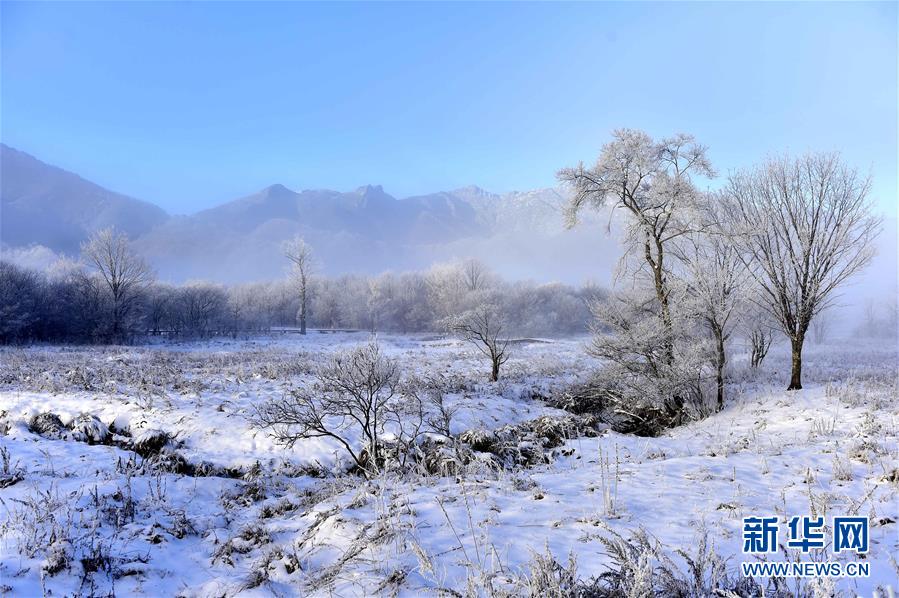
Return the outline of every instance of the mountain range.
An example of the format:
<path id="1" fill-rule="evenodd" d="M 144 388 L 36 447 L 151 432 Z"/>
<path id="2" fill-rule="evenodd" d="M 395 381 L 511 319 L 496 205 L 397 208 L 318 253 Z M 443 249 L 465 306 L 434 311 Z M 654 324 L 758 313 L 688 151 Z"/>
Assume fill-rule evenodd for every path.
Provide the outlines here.
<path id="1" fill-rule="evenodd" d="M 280 252 L 283 241 L 299 233 L 313 248 L 319 268 L 325 274 L 372 273 L 426 268 L 436 262 L 476 256 L 506 277 L 578 283 L 590 279 L 606 283 L 619 253 L 617 242 L 604 231 L 608 215 L 597 215 L 571 231 L 564 227 L 563 209 L 568 199 L 560 188 L 498 194 L 472 187 L 395 199 L 380 186 L 365 186 L 352 191 L 312 190 L 294 191 L 277 183 L 258 192 L 191 215 L 170 215 L 154 204 L 117 193 L 5 145 L 0 145 L 0 238 L 5 255 L 77 256 L 81 243 L 94 231 L 110 225 L 128 234 L 137 250 L 147 258 L 164 280 L 208 279 L 227 283 L 283 277 L 287 263 Z"/>

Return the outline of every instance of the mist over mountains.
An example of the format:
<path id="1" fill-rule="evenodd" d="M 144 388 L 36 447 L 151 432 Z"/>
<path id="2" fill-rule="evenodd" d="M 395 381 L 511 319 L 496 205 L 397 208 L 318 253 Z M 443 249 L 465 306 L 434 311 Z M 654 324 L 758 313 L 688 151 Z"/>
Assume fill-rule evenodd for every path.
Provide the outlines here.
<path id="1" fill-rule="evenodd" d="M 347 192 L 320 189 L 295 191 L 277 183 L 258 192 L 191 215 L 170 215 L 154 204 L 117 193 L 5 145 L 0 145 L 0 237 L 4 258 L 40 268 L 60 255 L 78 256 L 80 244 L 93 231 L 110 225 L 126 232 L 164 280 L 175 282 L 198 279 L 229 283 L 274 279 L 285 275 L 286 263 L 280 248 L 283 241 L 299 233 L 313 246 L 321 274 L 331 275 L 424 269 L 437 262 L 476 256 L 506 278 L 579 284 L 589 280 L 608 285 L 621 251 L 608 213 L 596 214 L 572 230 L 565 229 L 563 209 L 567 199 L 559 188 L 497 194 L 473 187 L 397 199 L 379 186 L 366 186 Z M 843 303 L 861 307 L 865 297 L 895 296 L 897 285 L 896 218 L 885 218 L 878 255 L 868 269 L 845 289 Z"/>
<path id="2" fill-rule="evenodd" d="M 128 233 L 138 251 L 150 261 L 162 279 L 177 282 L 196 278 L 229 283 L 282 277 L 286 263 L 281 252 L 281 242 L 299 233 L 313 246 L 321 272 L 331 275 L 346 273 L 375 273 L 426 268 L 434 262 L 477 256 L 500 273 L 511 278 L 580 283 L 588 279 L 606 282 L 618 256 L 617 242 L 605 232 L 605 222 L 589 222 L 574 230 L 565 230 L 562 209 L 567 199 L 556 188 L 498 195 L 473 187 L 398 199 L 379 186 L 364 186 L 353 191 L 313 190 L 293 191 L 277 183 L 251 195 L 187 216 L 170 215 L 156 205 L 107 190 L 72 173 L 44 163 L 30 155 L 2 145 L 0 186 L 2 238 L 5 253 L 45 260 L 56 254 L 77 256 L 81 242 L 95 230 L 111 225 Z"/>
<path id="3" fill-rule="evenodd" d="M 29 155 L 4 145 L 0 145 L 0 233 L 3 243 L 10 246 L 42 245 L 60 253 L 77 254 L 80 244 L 92 231 L 114 225 L 132 237 L 137 237 L 166 222 L 168 215 L 160 208 L 148 202 L 138 200 L 105 189 L 72 173 L 43 163 Z"/>

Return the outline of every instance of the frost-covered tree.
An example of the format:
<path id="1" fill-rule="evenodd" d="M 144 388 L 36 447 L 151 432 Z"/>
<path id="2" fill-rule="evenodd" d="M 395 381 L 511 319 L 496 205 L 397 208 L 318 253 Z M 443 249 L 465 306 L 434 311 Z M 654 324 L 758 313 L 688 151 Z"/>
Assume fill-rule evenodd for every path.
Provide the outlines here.
<path id="1" fill-rule="evenodd" d="M 673 368 L 677 359 L 675 343 L 676 323 L 673 316 L 672 291 L 674 284 L 672 246 L 683 236 L 696 230 L 697 221 L 694 217 L 696 209 L 706 198 L 694 185 L 694 177 L 715 175 L 704 148 L 686 134 L 656 141 L 642 131 L 620 129 L 613 132 L 613 140 L 604 146 L 595 165 L 587 169 L 583 164 L 561 170 L 557 177 L 574 191 L 568 210 L 568 224 L 574 227 L 581 211 L 588 207 L 599 209 L 605 207 L 626 212 L 626 251 L 621 265 L 636 265 L 636 271 L 652 290 L 656 298 L 651 307 L 657 310 L 656 326 L 662 330 L 657 340 L 661 350 L 659 357 L 668 368 Z M 671 412 L 680 412 L 684 405 L 683 397 L 674 395 L 665 399 Z M 651 367 L 649 371 L 663 371 Z"/>
<path id="2" fill-rule="evenodd" d="M 32 326 L 41 317 L 40 300 L 42 281 L 36 272 L 26 269 L 5 261 L 0 261 L 0 342 L 9 342 L 26 340 Z"/>
<path id="3" fill-rule="evenodd" d="M 842 162 L 837 154 L 822 153 L 772 159 L 763 165 L 731 176 L 725 190 L 728 214 L 725 221 L 746 262 L 757 266 L 752 269 L 765 296 L 763 304 L 772 314 L 791 342 L 792 362 L 789 390 L 802 389 L 802 351 L 806 333 L 815 316 L 831 304 L 840 285 L 868 264 L 874 253 L 874 241 L 880 229 L 880 220 L 871 214 L 869 197 L 870 182 Z"/>
<path id="4" fill-rule="evenodd" d="M 121 340 L 127 332 L 128 319 L 141 295 L 154 278 L 152 270 L 144 260 L 131 249 L 127 236 L 108 227 L 93 234 L 82 246 L 81 250 L 86 261 L 93 267 L 104 282 L 111 301 L 111 324 L 110 334 L 113 340 Z"/>
<path id="5" fill-rule="evenodd" d="M 223 287 L 214 283 L 199 281 L 194 281 L 180 288 L 178 293 L 177 310 L 180 334 L 205 338 L 217 331 L 221 331 L 223 325 L 227 319 L 227 296 Z"/>
<path id="6" fill-rule="evenodd" d="M 397 330 L 404 333 L 415 330 L 434 330 L 433 315 L 428 304 L 427 285 L 423 277 L 417 273 L 403 273 L 398 280 L 398 292 L 396 298 L 398 305 L 394 325 Z"/>
<path id="7" fill-rule="evenodd" d="M 667 360 L 673 359 L 671 332 L 673 326 L 670 302 L 671 287 L 669 257 L 671 244 L 681 236 L 696 229 L 692 217 L 696 204 L 704 198 L 692 181 L 695 176 L 714 176 L 714 172 L 706 156 L 706 147 L 699 145 L 689 134 L 656 141 L 644 132 L 630 129 L 614 130 L 612 141 L 603 146 L 596 164 L 590 169 L 581 164 L 576 167 L 563 169 L 557 174 L 560 181 L 568 185 L 574 192 L 568 208 L 568 224 L 573 227 L 577 222 L 579 212 L 587 207 L 621 209 L 628 215 L 626 229 L 627 256 L 639 256 L 640 271 L 647 271 L 658 301 L 661 321 L 670 338 L 663 340 Z"/>
<path id="8" fill-rule="evenodd" d="M 284 254 L 291 264 L 291 276 L 297 291 L 300 303 L 298 316 L 300 327 L 300 334 L 306 335 L 308 295 L 310 281 L 313 271 L 313 260 L 312 249 L 299 235 L 284 243 Z"/>
<path id="9" fill-rule="evenodd" d="M 492 274 L 487 266 L 482 262 L 475 258 L 469 258 L 461 262 L 460 267 L 467 290 L 471 292 L 483 291 L 492 285 Z"/>
<path id="10" fill-rule="evenodd" d="M 311 388 L 297 388 L 286 396 L 265 402 L 257 408 L 253 419 L 256 425 L 269 430 L 277 440 L 289 446 L 302 439 L 315 438 L 331 438 L 341 445 L 356 466 L 368 476 L 376 475 L 384 462 L 384 433 L 390 430 L 408 442 L 414 442 L 421 428 L 422 414 L 417 396 L 404 392 L 397 362 L 384 355 L 375 341 L 353 349 L 335 354 L 329 362 L 315 372 L 315 385 Z"/>
<path id="11" fill-rule="evenodd" d="M 467 287 L 463 273 L 458 263 L 441 263 L 431 267 L 425 274 L 428 291 L 428 299 L 434 311 L 435 316 L 439 321 L 457 314 L 463 308 L 467 293 Z"/>
<path id="12" fill-rule="evenodd" d="M 316 280 L 315 290 L 312 296 L 312 311 L 316 316 L 317 325 L 322 328 L 333 329 L 338 328 L 341 324 L 342 317 L 341 308 L 341 289 L 335 280 L 320 278 Z"/>
<path id="13" fill-rule="evenodd" d="M 502 337 L 504 329 L 504 318 L 497 304 L 486 299 L 467 311 L 449 318 L 446 323 L 447 329 L 473 345 L 485 356 L 489 359 L 491 367 L 490 382 L 496 382 L 499 378 L 501 366 L 509 359 L 509 339 Z"/>
<path id="14" fill-rule="evenodd" d="M 739 253 L 728 237 L 714 232 L 710 227 L 703 227 L 705 232 L 685 235 L 673 250 L 683 266 L 686 285 L 698 318 L 711 336 L 713 343 L 713 362 L 716 373 L 716 403 L 718 411 L 722 409 L 724 401 L 725 371 L 727 363 L 727 345 L 744 307 L 750 274 Z M 704 212 L 711 212 L 715 207 L 711 202 Z"/>

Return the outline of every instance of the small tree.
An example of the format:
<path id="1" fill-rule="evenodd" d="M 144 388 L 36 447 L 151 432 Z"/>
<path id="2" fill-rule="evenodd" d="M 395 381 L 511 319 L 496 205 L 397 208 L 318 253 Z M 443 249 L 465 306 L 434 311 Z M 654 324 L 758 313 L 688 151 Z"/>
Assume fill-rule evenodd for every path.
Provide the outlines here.
<path id="1" fill-rule="evenodd" d="M 676 252 L 685 267 L 687 278 L 687 288 L 696 308 L 697 316 L 712 337 L 713 343 L 713 362 L 716 372 L 716 399 L 717 411 L 723 409 L 725 372 L 727 361 L 727 345 L 743 306 L 749 274 L 736 249 L 725 236 L 715 234 L 694 234 L 685 237 Z"/>
<path id="2" fill-rule="evenodd" d="M 503 331 L 502 318 L 497 307 L 492 304 L 484 303 L 459 315 L 450 318 L 447 323 L 447 329 L 473 345 L 490 360 L 491 367 L 490 382 L 498 381 L 501 366 L 508 360 L 509 356 L 508 352 L 509 340 L 500 337 Z"/>
<path id="3" fill-rule="evenodd" d="M 801 389 L 802 350 L 806 334 L 813 319 L 833 301 L 837 287 L 869 263 L 874 253 L 873 243 L 880 229 L 880 220 L 871 215 L 868 197 L 870 182 L 845 165 L 836 154 L 807 154 L 797 159 L 783 158 L 770 160 L 761 167 L 731 176 L 725 191 L 727 218 L 722 221 L 728 227 L 746 262 L 756 266 L 752 270 L 766 298 L 762 303 L 771 313 L 791 341 L 792 355 L 791 377 L 788 390 Z"/>
<path id="4" fill-rule="evenodd" d="M 776 329 L 776 324 L 772 324 L 766 316 L 754 318 L 750 314 L 748 328 L 746 336 L 749 344 L 750 356 L 750 365 L 754 370 L 761 366 L 768 352 L 773 341 L 773 336 Z"/>
<path id="5" fill-rule="evenodd" d="M 397 363 L 383 355 L 377 343 L 373 341 L 365 345 L 337 354 L 315 373 L 315 384 L 310 388 L 295 389 L 284 397 L 266 402 L 257 407 L 253 420 L 258 426 L 269 430 L 278 441 L 290 446 L 302 439 L 326 437 L 336 440 L 350 456 L 356 466 L 368 476 L 375 475 L 383 464 L 383 436 L 388 427 L 400 438 L 411 443 L 420 434 L 421 422 L 420 403 L 415 395 L 404 392 Z"/>
<path id="6" fill-rule="evenodd" d="M 831 325 L 830 310 L 820 310 L 812 320 L 810 327 L 812 334 L 812 341 L 816 344 L 820 345 L 827 341 L 830 333 Z"/>
<path id="7" fill-rule="evenodd" d="M 112 306 L 111 323 L 111 337 L 119 341 L 126 333 L 127 321 L 143 291 L 153 280 L 152 270 L 143 259 L 131 250 L 127 236 L 116 232 L 110 227 L 94 234 L 82 246 L 82 253 L 90 265 L 94 267 L 104 282 L 109 294 Z"/>
<path id="8" fill-rule="evenodd" d="M 485 290 L 491 283 L 492 274 L 487 266 L 482 262 L 475 258 L 468 258 L 461 263 L 460 266 L 465 285 L 469 292 L 476 292 Z"/>
<path id="9" fill-rule="evenodd" d="M 300 304 L 299 312 L 300 334 L 305 335 L 307 330 L 307 315 L 308 293 L 310 281 L 313 271 L 313 264 L 312 249 L 299 235 L 284 244 L 284 254 L 291 264 L 291 276 L 294 281 L 299 296 Z"/>

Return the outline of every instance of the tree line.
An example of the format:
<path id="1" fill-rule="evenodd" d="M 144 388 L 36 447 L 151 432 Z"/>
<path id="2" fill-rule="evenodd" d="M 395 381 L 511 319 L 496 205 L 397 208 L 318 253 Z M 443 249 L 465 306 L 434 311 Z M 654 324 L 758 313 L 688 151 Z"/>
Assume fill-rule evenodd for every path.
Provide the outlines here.
<path id="1" fill-rule="evenodd" d="M 507 282 L 474 259 L 434 265 L 427 271 L 329 277 L 317 274 L 311 249 L 298 238 L 285 244 L 285 263 L 291 266 L 290 275 L 280 280 L 234 285 L 197 281 L 176 285 L 157 281 L 150 266 L 132 250 L 127 236 L 110 229 L 98 231 L 83 245 L 80 260 L 62 259 L 42 272 L 0 260 L 0 342 L 133 343 L 155 338 L 203 339 L 218 336 L 238 337 L 268 332 L 274 327 L 299 327 L 304 334 L 307 325 L 320 329 L 346 329 L 408 333 L 445 331 L 449 320 L 487 303 L 502 313 L 504 333 L 547 336 L 587 333 L 591 302 L 607 293 L 591 284 L 579 288 L 557 283 Z"/>

